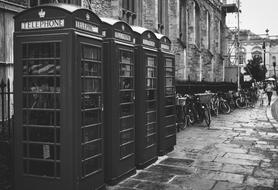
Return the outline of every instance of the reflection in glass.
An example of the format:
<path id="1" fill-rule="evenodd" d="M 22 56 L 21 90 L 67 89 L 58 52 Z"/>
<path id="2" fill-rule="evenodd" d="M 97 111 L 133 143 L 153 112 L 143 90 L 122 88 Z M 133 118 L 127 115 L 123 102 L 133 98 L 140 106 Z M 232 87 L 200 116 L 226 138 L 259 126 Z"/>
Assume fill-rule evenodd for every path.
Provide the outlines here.
<path id="1" fill-rule="evenodd" d="M 148 146 L 152 145 L 156 143 L 156 135 L 154 134 L 155 135 L 147 136 L 146 138 L 146 142 L 147 146 Z"/>
<path id="2" fill-rule="evenodd" d="M 54 134 L 55 130 L 54 128 L 38 127 L 28 127 L 28 133 L 29 139 L 26 138 L 25 140 L 41 142 L 55 142 L 55 136 Z"/>
<path id="3" fill-rule="evenodd" d="M 54 147 L 53 145 L 43 144 L 29 144 L 29 156 L 27 157 L 31 158 L 48 159 L 54 160 Z"/>
<path id="4" fill-rule="evenodd" d="M 165 89 L 165 96 L 169 96 L 174 94 L 174 88 L 172 87 L 168 87 L 166 88 Z"/>
<path id="5" fill-rule="evenodd" d="M 100 130 L 101 126 L 99 125 L 96 126 L 86 127 L 82 129 L 82 141 L 83 143 L 91 141 L 95 139 L 101 138 L 101 128 Z"/>
<path id="6" fill-rule="evenodd" d="M 120 114 L 121 118 L 123 116 L 133 115 L 134 114 L 133 111 L 133 104 L 124 104 L 126 105 L 121 105 L 120 107 L 121 111 L 120 109 Z"/>
<path id="7" fill-rule="evenodd" d="M 50 162 L 40 161 L 30 160 L 28 164 L 29 166 L 29 172 L 27 173 L 34 175 L 48 176 L 50 177 L 54 176 L 54 170 L 55 166 L 54 168 L 55 163 L 54 162 Z"/>
<path id="8" fill-rule="evenodd" d="M 83 45 L 82 58 L 86 59 L 95 60 L 100 60 L 100 48 L 95 47 L 91 46 Z"/>
<path id="9" fill-rule="evenodd" d="M 101 67 L 100 63 L 90 62 L 82 62 L 82 76 L 100 76 L 101 74 L 101 69 L 100 65 Z"/>
<path id="10" fill-rule="evenodd" d="M 82 159 L 87 159 L 85 158 L 91 157 L 93 156 L 101 153 L 101 141 L 98 141 L 94 142 L 88 143 L 84 145 L 82 145 Z"/>
<path id="11" fill-rule="evenodd" d="M 120 67 L 120 76 L 122 76 L 129 77 L 134 76 L 133 71 L 133 66 L 131 65 L 121 64 Z"/>
<path id="12" fill-rule="evenodd" d="M 134 126 L 134 116 L 130 117 L 122 118 L 120 120 L 120 129 L 121 131 L 126 129 L 133 128 Z"/>
<path id="13" fill-rule="evenodd" d="M 170 78 L 171 77 L 167 77 L 166 79 L 165 77 L 166 83 L 166 87 L 173 87 L 174 85 L 174 81 L 172 77 Z"/>
<path id="14" fill-rule="evenodd" d="M 165 66 L 168 67 L 174 67 L 173 62 L 173 60 L 171 59 L 166 59 Z"/>
<path id="15" fill-rule="evenodd" d="M 172 105 L 176 104 L 175 103 L 175 98 L 173 97 L 166 97 L 165 100 L 165 106 Z"/>
<path id="16" fill-rule="evenodd" d="M 146 102 L 147 111 L 152 111 L 156 110 L 156 101 L 150 101 Z"/>
<path id="17" fill-rule="evenodd" d="M 83 78 L 83 92 L 100 92 L 101 90 L 101 79 L 89 78 Z"/>
<path id="18" fill-rule="evenodd" d="M 81 108 L 84 109 L 97 108 L 101 106 L 101 95 L 99 94 L 85 94 L 81 95 Z"/>
<path id="19" fill-rule="evenodd" d="M 156 79 L 146 79 L 146 87 L 149 88 L 156 88 Z"/>
<path id="20" fill-rule="evenodd" d="M 28 48 L 28 55 L 26 51 L 25 53 L 24 51 L 23 55 L 27 55 L 26 57 L 31 58 L 49 58 L 58 57 L 61 55 L 56 52 L 61 52 L 60 51 L 60 45 L 59 43 L 55 43 L 52 42 L 48 43 L 40 43 L 26 44 L 26 47 L 24 48 Z M 55 54 L 56 53 L 56 56 Z"/>
<path id="21" fill-rule="evenodd" d="M 120 78 L 120 89 L 133 89 L 134 88 L 133 85 L 133 78 Z"/>
<path id="22" fill-rule="evenodd" d="M 135 149 L 134 151 L 134 143 L 132 142 L 127 144 L 126 144 L 120 147 L 120 158 L 123 158 L 134 153 Z"/>
<path id="23" fill-rule="evenodd" d="M 133 62 L 132 57 L 132 53 L 130 52 L 125 51 L 121 51 L 121 63 L 130 64 L 134 63 Z"/>
<path id="24" fill-rule="evenodd" d="M 148 124 L 147 127 L 147 131 L 146 135 L 149 136 L 151 134 L 156 133 L 156 124 L 154 123 L 150 124 Z"/>
<path id="25" fill-rule="evenodd" d="M 156 77 L 155 68 L 147 68 L 147 76 L 145 76 L 149 78 Z"/>
<path id="26" fill-rule="evenodd" d="M 52 126 L 59 123 L 56 122 L 55 124 L 54 112 L 55 113 L 54 111 L 36 110 L 29 110 L 31 111 L 24 110 L 23 113 L 23 120 L 24 124 L 35 125 L 50 125 Z"/>
<path id="27" fill-rule="evenodd" d="M 26 108 L 50 108 L 54 109 L 55 108 L 59 108 L 59 96 L 57 96 L 56 101 L 58 103 L 55 107 L 55 94 L 46 94 L 38 93 L 35 93 L 31 94 L 23 94 L 24 101 L 23 102 L 23 106 Z"/>
<path id="28" fill-rule="evenodd" d="M 60 79 L 58 78 L 56 78 L 56 82 L 54 77 L 24 77 L 23 80 L 23 89 L 24 91 L 39 92 L 59 92 L 60 90 Z M 55 86 L 55 82 L 56 84 L 56 89 Z"/>
<path id="29" fill-rule="evenodd" d="M 55 61 L 53 60 L 30 60 L 29 62 L 25 61 L 23 67 L 23 73 L 26 75 L 53 75 L 55 74 L 55 70 L 58 69 L 59 71 L 60 67 L 60 66 L 57 65 L 57 68 L 55 65 Z"/>
<path id="30" fill-rule="evenodd" d="M 101 169 L 101 157 L 96 157 L 98 158 L 93 158 L 82 162 L 82 175 L 83 177 L 100 169 Z"/>
<path id="31" fill-rule="evenodd" d="M 134 130 L 132 129 L 127 131 L 121 132 L 120 133 L 120 145 L 124 144 L 128 142 L 133 141 L 134 137 Z"/>
<path id="32" fill-rule="evenodd" d="M 153 57 L 147 57 L 147 66 L 153 67 L 157 66 L 155 64 L 155 58 Z"/>
<path id="33" fill-rule="evenodd" d="M 174 75 L 174 69 L 172 68 L 168 68 L 164 69 L 166 70 L 165 76 L 168 77 L 173 77 Z"/>
<path id="34" fill-rule="evenodd" d="M 156 122 L 156 112 L 148 112 L 150 113 L 146 113 L 146 124 L 154 122 Z"/>
<path id="35" fill-rule="evenodd" d="M 121 92 L 120 93 L 120 103 L 124 103 L 133 102 L 134 92 L 128 91 L 123 91 Z"/>
<path id="36" fill-rule="evenodd" d="M 146 90 L 146 100 L 155 100 L 156 98 L 156 91 L 154 90 Z"/>
<path id="37" fill-rule="evenodd" d="M 99 123 L 101 122 L 101 114 L 99 109 L 97 110 L 92 110 L 82 111 L 82 125 L 87 125 Z"/>

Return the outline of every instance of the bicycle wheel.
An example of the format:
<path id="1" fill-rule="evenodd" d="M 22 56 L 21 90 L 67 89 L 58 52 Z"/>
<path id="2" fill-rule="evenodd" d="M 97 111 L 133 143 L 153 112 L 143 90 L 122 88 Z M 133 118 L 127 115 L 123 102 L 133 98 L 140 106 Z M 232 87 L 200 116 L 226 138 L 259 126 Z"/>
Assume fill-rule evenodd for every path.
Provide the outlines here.
<path id="1" fill-rule="evenodd" d="M 208 127 L 210 127 L 211 121 L 211 117 L 210 110 L 209 109 L 205 107 L 203 111 L 204 111 L 204 119 L 207 126 Z"/>
<path id="2" fill-rule="evenodd" d="M 223 101 L 222 100 L 219 104 L 219 107 L 222 113 L 227 114 L 229 114 L 231 112 L 231 108 L 230 108 L 229 104 Z"/>
<path id="3" fill-rule="evenodd" d="M 235 104 L 236 102 L 236 106 L 239 108 L 246 108 L 247 106 L 247 104 L 245 100 L 242 101 L 241 98 L 237 98 Z"/>

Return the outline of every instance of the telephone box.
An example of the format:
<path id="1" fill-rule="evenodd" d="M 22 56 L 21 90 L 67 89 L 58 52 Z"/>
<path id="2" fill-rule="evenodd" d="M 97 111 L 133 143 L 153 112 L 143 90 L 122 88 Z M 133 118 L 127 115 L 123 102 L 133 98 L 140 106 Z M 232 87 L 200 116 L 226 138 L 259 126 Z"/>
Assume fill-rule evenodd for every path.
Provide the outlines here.
<path id="1" fill-rule="evenodd" d="M 143 168 L 149 165 L 157 160 L 157 114 L 158 104 L 157 93 L 158 85 L 157 87 L 158 59 L 158 53 L 157 49 L 158 41 L 154 33 L 151 31 L 141 27 L 136 26 L 132 26 L 132 28 L 135 33 L 136 42 L 135 51 L 135 60 L 136 80 L 135 84 L 136 88 L 136 112 L 135 116 L 136 130 L 136 164 L 137 168 Z"/>
<path id="2" fill-rule="evenodd" d="M 168 37 L 161 34 L 155 33 L 155 34 L 159 41 L 159 46 L 158 77 L 158 154 L 161 156 L 173 150 L 174 146 L 176 143 L 176 132 L 175 99 L 175 56 L 171 52 L 171 42 Z"/>
<path id="3" fill-rule="evenodd" d="M 103 22 L 103 31 L 104 41 L 103 39 L 104 57 L 105 98 L 104 100 L 105 134 L 106 143 L 105 144 L 105 181 L 109 184 L 114 184 L 136 172 L 135 163 L 135 81 L 135 73 L 133 33 L 131 28 L 126 22 L 108 18 L 100 18 Z"/>
<path id="4" fill-rule="evenodd" d="M 15 129 L 15 190 L 59 190 L 63 189 L 72 190 L 88 190 L 104 188 L 103 129 L 103 107 L 102 101 L 103 97 L 102 76 L 103 67 L 102 56 L 102 36 L 101 21 L 94 13 L 89 10 L 66 4 L 50 4 L 32 8 L 24 11 L 15 16 L 15 31 L 14 35 L 15 43 L 14 47 L 15 55 Z"/>

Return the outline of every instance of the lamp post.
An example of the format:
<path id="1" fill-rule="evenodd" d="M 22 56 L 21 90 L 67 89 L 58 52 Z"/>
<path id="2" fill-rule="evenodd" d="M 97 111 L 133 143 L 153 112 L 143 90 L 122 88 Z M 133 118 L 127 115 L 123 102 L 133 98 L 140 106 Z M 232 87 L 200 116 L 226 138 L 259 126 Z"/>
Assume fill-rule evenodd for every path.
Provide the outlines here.
<path id="1" fill-rule="evenodd" d="M 267 29 L 265 30 L 266 34 L 266 37 L 263 41 L 263 43 L 262 48 L 264 52 L 263 57 L 264 70 L 265 68 L 266 70 L 266 40 L 268 37 L 268 35 L 269 29 Z"/>
<path id="2" fill-rule="evenodd" d="M 277 87 L 276 74 L 276 67 L 275 69 L 276 65 L 276 58 L 274 55 L 272 58 L 273 67 L 274 71 L 274 75 L 275 81 L 274 82 L 275 88 L 277 91 Z"/>

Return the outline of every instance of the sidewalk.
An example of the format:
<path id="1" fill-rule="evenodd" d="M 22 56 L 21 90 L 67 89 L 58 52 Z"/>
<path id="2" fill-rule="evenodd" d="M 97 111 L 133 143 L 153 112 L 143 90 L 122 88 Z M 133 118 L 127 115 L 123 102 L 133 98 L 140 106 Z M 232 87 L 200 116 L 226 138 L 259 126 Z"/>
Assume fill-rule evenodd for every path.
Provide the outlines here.
<path id="1" fill-rule="evenodd" d="M 177 144 L 172 152 L 165 156 L 159 158 L 159 161 L 144 170 L 137 171 L 137 174 L 133 176 L 113 187 L 107 189 L 120 190 L 142 189 L 147 190 L 230 190 L 273 190 L 278 189 L 278 123 L 271 114 L 277 110 L 275 106 L 278 108 L 278 99 L 274 94 L 272 106 L 257 106 L 252 109 L 238 109 L 228 115 L 221 115 L 212 118 L 212 123 L 210 131 L 202 125 L 189 127 L 177 134 Z"/>

